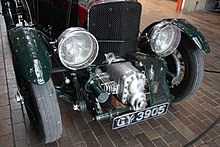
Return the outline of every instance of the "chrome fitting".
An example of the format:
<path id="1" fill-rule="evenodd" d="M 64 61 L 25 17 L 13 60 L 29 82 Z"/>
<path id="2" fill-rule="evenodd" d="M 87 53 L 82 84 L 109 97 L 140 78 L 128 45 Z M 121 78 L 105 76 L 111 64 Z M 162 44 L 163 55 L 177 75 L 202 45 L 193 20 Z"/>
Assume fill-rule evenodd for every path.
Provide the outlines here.
<path id="1" fill-rule="evenodd" d="M 24 103 L 24 99 L 21 94 L 20 91 L 17 91 L 16 95 L 15 96 L 16 100 L 18 103 L 22 103 L 23 104 Z"/>

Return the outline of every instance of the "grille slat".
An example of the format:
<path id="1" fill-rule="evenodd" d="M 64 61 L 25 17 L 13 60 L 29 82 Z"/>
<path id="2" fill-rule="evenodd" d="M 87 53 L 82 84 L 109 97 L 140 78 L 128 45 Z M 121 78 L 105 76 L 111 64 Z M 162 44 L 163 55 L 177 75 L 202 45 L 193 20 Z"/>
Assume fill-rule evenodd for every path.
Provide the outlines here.
<path id="1" fill-rule="evenodd" d="M 91 33 L 98 39 L 99 43 L 100 51 L 95 63 L 99 63 L 105 60 L 105 58 L 104 54 L 106 53 L 113 52 L 117 55 L 124 56 L 128 53 L 137 51 L 136 50 L 137 44 L 137 40 L 139 28 L 141 11 L 141 4 L 137 2 L 112 2 L 108 3 L 105 3 L 96 5 L 91 7 L 89 11 L 88 28 Z M 102 42 L 106 40 L 112 41 L 114 42 Z M 117 42 L 117 41 L 121 41 L 122 42 Z"/>

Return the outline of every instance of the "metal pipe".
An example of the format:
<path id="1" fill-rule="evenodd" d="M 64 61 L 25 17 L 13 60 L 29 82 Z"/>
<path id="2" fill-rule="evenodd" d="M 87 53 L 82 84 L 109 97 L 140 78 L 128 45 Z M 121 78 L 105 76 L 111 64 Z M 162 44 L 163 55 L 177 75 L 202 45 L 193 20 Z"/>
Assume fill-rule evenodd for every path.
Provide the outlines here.
<path id="1" fill-rule="evenodd" d="M 183 2 L 183 0 L 178 0 L 176 10 L 176 12 L 180 13 L 181 11 L 182 6 Z"/>
<path id="2" fill-rule="evenodd" d="M 24 8 L 28 14 L 29 15 L 30 23 L 28 24 L 33 25 L 33 20 L 30 8 L 28 2 L 25 0 L 21 0 L 21 2 Z"/>
<path id="3" fill-rule="evenodd" d="M 65 68 L 53 68 L 52 72 L 53 74 L 56 73 L 67 72 L 69 70 Z"/>
<path id="4" fill-rule="evenodd" d="M 97 85 L 99 84 L 95 84 L 94 80 L 93 82 L 90 82 L 92 90 L 93 90 L 97 97 L 99 102 L 101 103 L 105 103 L 108 99 L 109 97 L 109 93 L 108 93 L 102 89 L 102 88 Z"/>
<path id="5" fill-rule="evenodd" d="M 121 109 L 111 110 L 107 112 L 99 114 L 97 114 L 95 118 L 97 120 L 95 121 L 109 120 L 115 117 L 126 113 L 131 111 L 132 109 L 132 107 L 130 106 L 126 107 Z"/>
<path id="6" fill-rule="evenodd" d="M 73 0 L 70 0 L 69 3 L 69 5 L 67 13 L 66 26 L 66 28 L 70 27 L 70 22 L 72 10 Z"/>

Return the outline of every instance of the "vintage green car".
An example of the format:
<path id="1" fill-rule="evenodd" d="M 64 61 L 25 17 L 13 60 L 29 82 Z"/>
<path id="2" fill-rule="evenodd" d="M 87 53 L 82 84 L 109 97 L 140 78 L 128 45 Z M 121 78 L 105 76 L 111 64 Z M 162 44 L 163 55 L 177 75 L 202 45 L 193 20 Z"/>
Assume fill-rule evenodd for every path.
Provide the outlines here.
<path id="1" fill-rule="evenodd" d="M 165 19 L 155 22 L 148 26 L 140 33 L 139 29 L 142 6 L 137 0 L 22 0 L 1 0 L 11 48 L 13 55 L 15 70 L 19 88 L 16 98 L 23 103 L 26 108 L 29 118 L 39 131 L 45 143 L 53 142 L 60 138 L 62 131 L 62 123 L 60 111 L 57 98 L 65 100 L 73 105 L 73 110 L 83 112 L 90 111 L 96 121 L 108 120 L 112 120 L 112 129 L 116 129 L 137 123 L 166 113 L 170 103 L 179 102 L 191 97 L 199 87 L 203 78 L 204 64 L 202 52 L 206 53 L 210 52 L 209 46 L 201 33 L 191 24 L 183 19 Z"/>

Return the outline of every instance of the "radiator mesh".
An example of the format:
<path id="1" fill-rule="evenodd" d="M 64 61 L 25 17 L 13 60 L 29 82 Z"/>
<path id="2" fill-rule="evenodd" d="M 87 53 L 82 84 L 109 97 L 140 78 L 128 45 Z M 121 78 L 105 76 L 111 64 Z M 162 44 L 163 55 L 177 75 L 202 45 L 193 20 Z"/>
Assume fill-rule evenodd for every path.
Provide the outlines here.
<path id="1" fill-rule="evenodd" d="M 96 62 L 102 62 L 105 58 L 104 53 L 114 52 L 116 55 L 125 56 L 126 53 L 135 52 L 137 47 L 137 40 L 140 22 L 141 8 L 141 7 L 140 3 L 136 2 L 113 2 L 109 3 L 99 4 L 90 8 L 89 12 L 88 27 L 89 31 L 98 39 L 100 48 L 100 51 L 98 56 Z"/>

